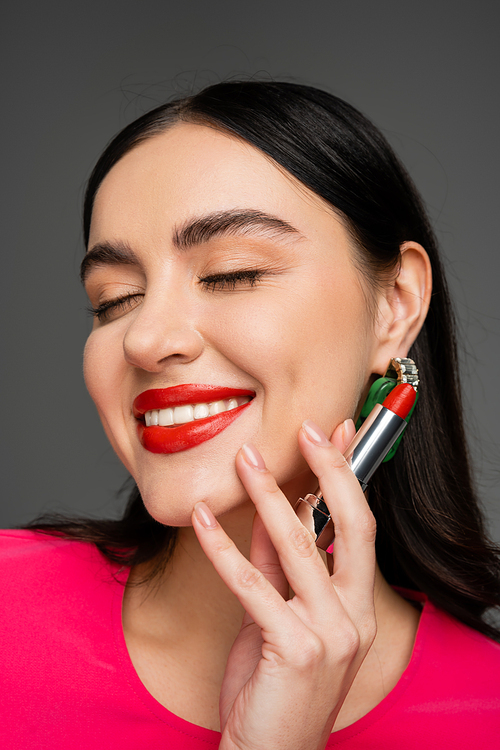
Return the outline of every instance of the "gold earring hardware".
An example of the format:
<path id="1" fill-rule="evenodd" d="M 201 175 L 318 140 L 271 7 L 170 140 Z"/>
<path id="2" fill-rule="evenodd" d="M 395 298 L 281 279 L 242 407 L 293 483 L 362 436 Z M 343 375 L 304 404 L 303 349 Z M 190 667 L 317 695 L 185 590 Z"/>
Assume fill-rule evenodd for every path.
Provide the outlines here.
<path id="1" fill-rule="evenodd" d="M 403 358 L 397 357 L 391 359 L 384 377 L 388 377 L 396 380 L 398 384 L 403 383 L 407 383 L 413 386 L 416 391 L 419 384 L 418 370 L 413 360 L 409 358 Z"/>

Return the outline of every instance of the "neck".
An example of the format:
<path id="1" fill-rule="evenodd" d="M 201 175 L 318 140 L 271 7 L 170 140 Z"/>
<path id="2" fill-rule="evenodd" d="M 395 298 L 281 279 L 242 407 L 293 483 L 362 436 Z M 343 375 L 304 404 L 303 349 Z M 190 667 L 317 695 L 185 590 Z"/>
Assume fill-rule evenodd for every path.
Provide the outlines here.
<path id="1" fill-rule="evenodd" d="M 148 573 L 148 565 L 139 566 L 131 572 L 125 595 L 123 613 L 124 627 L 145 632 L 158 643 L 168 643 L 177 648 L 189 651 L 203 651 L 208 644 L 212 660 L 221 659 L 225 665 L 230 648 L 240 628 L 244 608 L 220 578 L 200 546 L 192 527 L 180 528 L 173 555 L 161 577 L 143 585 L 139 583 Z M 242 553 L 249 557 L 252 524 L 255 511 L 253 505 L 249 502 L 219 520 Z"/>
<path id="2" fill-rule="evenodd" d="M 195 723 L 217 729 L 218 697 L 230 649 L 240 628 L 243 615 L 243 607 L 222 581 L 202 550 L 192 527 L 180 529 L 174 554 L 161 578 L 148 584 L 137 585 L 147 570 L 142 566 L 132 571 L 124 597 L 123 614 L 124 633 L 132 660 L 143 682 L 153 695 L 175 713 Z M 400 597 L 387 583 L 377 567 L 375 587 L 375 607 L 378 629 L 375 641 L 358 673 L 337 720 L 336 728 L 350 724 L 379 702 L 397 683 L 410 658 L 419 617 L 418 611 Z M 218 519 L 244 556 L 249 555 L 254 506 L 249 502 Z M 168 678 L 163 677 L 151 664 L 160 664 Z M 193 705 L 193 714 L 186 709 L 186 705 Z"/>
<path id="3" fill-rule="evenodd" d="M 176 630 L 175 642 L 189 638 L 203 643 L 209 636 L 213 645 L 213 639 L 221 644 L 222 652 L 228 652 L 240 628 L 243 615 L 242 606 L 218 575 L 202 549 L 192 527 L 179 528 L 175 550 L 164 572 L 159 579 L 143 586 L 136 585 L 147 576 L 148 564 L 141 566 L 131 572 L 124 604 L 124 617 L 127 613 L 130 603 L 134 602 L 135 616 L 150 619 L 154 612 L 159 637 L 161 630 L 167 631 L 172 638 Z M 248 499 L 236 508 L 219 517 L 218 521 L 245 557 L 249 558 L 255 506 Z M 308 493 L 317 482 L 308 469 L 280 489 L 291 501 Z"/>

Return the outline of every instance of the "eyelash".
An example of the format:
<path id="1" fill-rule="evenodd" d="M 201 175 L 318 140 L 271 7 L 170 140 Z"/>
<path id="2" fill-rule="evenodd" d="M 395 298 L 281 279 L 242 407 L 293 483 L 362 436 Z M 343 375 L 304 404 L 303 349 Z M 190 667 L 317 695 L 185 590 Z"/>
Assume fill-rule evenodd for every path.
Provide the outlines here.
<path id="1" fill-rule="evenodd" d="M 235 290 L 239 282 L 245 282 L 251 287 L 255 286 L 265 273 L 264 271 L 257 269 L 249 269 L 226 273 L 214 274 L 204 277 L 199 277 L 199 281 L 205 288 L 214 292 L 222 290 Z M 118 311 L 125 310 L 133 306 L 133 301 L 144 295 L 141 292 L 136 294 L 124 295 L 115 299 L 110 300 L 101 304 L 95 308 L 91 306 L 87 308 L 87 311 L 101 322 L 106 322 L 111 311 Z"/>
<path id="2" fill-rule="evenodd" d="M 227 273 L 214 274 L 204 277 L 199 277 L 199 281 L 208 289 L 214 292 L 226 289 L 231 291 L 235 289 L 239 282 L 244 282 L 251 287 L 255 286 L 265 273 L 262 269 L 248 269 Z"/>
<path id="3" fill-rule="evenodd" d="M 101 322 L 106 322 L 107 319 L 111 310 L 124 310 L 131 307 L 134 300 L 144 295 L 141 293 L 134 294 L 124 295 L 114 299 L 110 300 L 101 304 L 95 308 L 91 306 L 87 308 L 87 311 Z"/>

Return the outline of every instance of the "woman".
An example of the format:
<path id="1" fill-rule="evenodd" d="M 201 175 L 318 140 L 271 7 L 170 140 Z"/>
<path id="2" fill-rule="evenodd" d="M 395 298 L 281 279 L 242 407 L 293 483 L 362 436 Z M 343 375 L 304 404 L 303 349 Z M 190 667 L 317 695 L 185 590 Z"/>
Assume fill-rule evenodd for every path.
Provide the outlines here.
<path id="1" fill-rule="evenodd" d="M 84 210 L 86 253 L 81 270 L 95 320 L 85 351 L 85 379 L 111 443 L 137 484 L 122 521 L 37 521 L 31 531 L 5 532 L 5 563 L 6 736 L 20 747 L 151 747 L 298 750 L 332 747 L 491 747 L 500 729 L 500 700 L 496 686 L 500 657 L 497 629 L 483 617 L 488 608 L 500 604 L 498 556 L 486 539 L 470 480 L 460 406 L 452 323 L 446 287 L 432 233 L 413 185 L 380 133 L 352 107 L 320 90 L 284 83 L 236 82 L 216 85 L 195 96 L 162 106 L 131 124 L 110 143 L 90 178 Z M 354 424 L 374 380 L 383 375 L 392 357 L 414 358 L 422 383 L 418 406 L 396 455 L 377 471 L 366 498 L 342 455 L 354 434 Z M 330 570 L 291 506 L 317 487 L 318 480 L 336 527 Z"/>

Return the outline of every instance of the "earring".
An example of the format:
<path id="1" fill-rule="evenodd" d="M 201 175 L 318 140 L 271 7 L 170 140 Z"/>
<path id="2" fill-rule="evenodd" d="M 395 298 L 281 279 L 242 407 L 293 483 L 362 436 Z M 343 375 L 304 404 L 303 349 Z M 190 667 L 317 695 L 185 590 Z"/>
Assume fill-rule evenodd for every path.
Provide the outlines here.
<path id="1" fill-rule="evenodd" d="M 416 392 L 419 384 L 418 371 L 414 361 L 409 358 L 403 358 L 397 357 L 390 360 L 389 365 L 383 377 L 379 378 L 372 384 L 366 400 L 363 405 L 358 419 L 356 423 L 356 431 L 360 428 L 364 421 L 377 403 L 382 403 L 388 394 L 394 387 L 400 383 L 407 383 L 413 386 Z M 395 454 L 403 436 L 402 434 L 394 444 L 385 458 L 383 462 L 391 460 Z M 418 399 L 418 393 L 412 409 L 406 418 L 408 424 Z"/>
<path id="2" fill-rule="evenodd" d="M 403 383 L 407 383 L 413 386 L 416 392 L 419 384 L 418 370 L 413 360 L 409 358 L 402 358 L 398 357 L 391 359 L 388 367 L 384 376 L 385 377 L 396 379 L 396 384 Z"/>
<path id="3" fill-rule="evenodd" d="M 314 493 L 309 493 L 303 498 L 299 498 L 294 507 L 296 514 L 313 536 L 317 546 L 329 553 L 333 553 L 333 541 L 335 534 L 334 526 L 329 509 L 323 498 L 320 488 Z M 390 362 L 384 377 L 377 379 L 372 385 L 367 399 L 363 406 L 356 428 L 359 429 L 365 419 L 372 411 L 376 404 L 383 402 L 390 391 L 400 383 L 411 384 L 416 391 L 419 383 L 418 376 L 418 371 L 413 360 L 406 358 L 393 358 Z M 364 473 L 356 474 L 364 491 L 367 487 L 368 479 L 379 464 L 377 459 L 369 470 L 365 463 L 366 473 L 366 481 L 362 477 Z M 384 461 L 390 460 L 395 453 L 403 434 L 402 432 L 385 457 Z M 373 423 L 368 423 L 366 432 L 362 437 L 366 437 L 376 424 L 381 412 L 377 409 Z M 373 437 L 373 433 L 358 457 L 363 456 L 362 465 L 369 453 L 366 449 L 367 445 Z M 412 408 L 406 419 L 408 423 L 419 395 L 417 394 Z M 350 454 L 348 447 L 349 459 L 354 458 L 356 447 Z M 398 428 L 401 432 L 401 418 L 397 417 L 399 424 Z M 352 447 L 356 442 L 356 437 L 351 444 Z M 385 447 L 391 443 L 387 442 Z"/>

